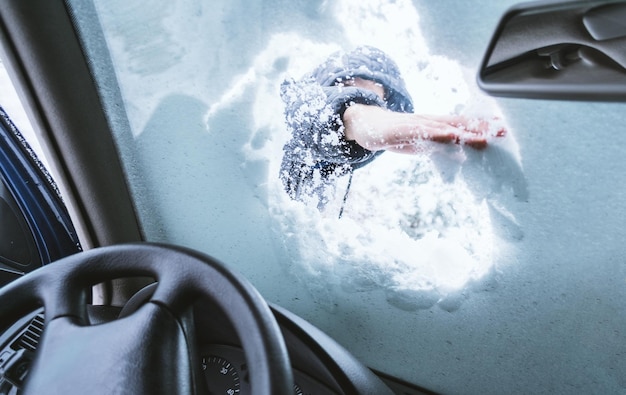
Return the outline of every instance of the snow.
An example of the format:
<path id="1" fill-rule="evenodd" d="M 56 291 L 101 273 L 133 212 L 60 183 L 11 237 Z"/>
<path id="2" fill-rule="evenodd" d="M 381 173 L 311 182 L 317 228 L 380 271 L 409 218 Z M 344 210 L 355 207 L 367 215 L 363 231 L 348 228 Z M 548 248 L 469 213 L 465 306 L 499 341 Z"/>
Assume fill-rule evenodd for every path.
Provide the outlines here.
<path id="1" fill-rule="evenodd" d="M 282 115 L 283 104 L 277 98 L 276 89 L 285 78 L 299 78 L 331 53 L 329 49 L 296 34 L 280 33 L 272 36 L 268 44 L 255 59 L 250 69 L 233 81 L 234 91 L 243 92 L 240 85 L 251 81 L 250 74 L 263 75 L 263 65 L 273 64 L 277 59 L 289 58 L 286 72 L 253 79 L 257 84 L 257 94 L 252 105 L 256 130 L 250 140 L 256 140 L 256 133 L 270 129 L 274 137 L 261 146 L 245 145 L 244 150 L 248 160 L 266 160 L 269 164 L 268 203 L 277 237 L 289 236 L 283 244 L 300 246 L 291 257 L 291 270 L 321 303 L 332 309 L 343 291 L 358 292 L 382 289 L 391 305 L 405 310 L 426 309 L 437 303 L 449 310 L 448 296 L 480 289 L 487 276 L 494 276 L 499 249 L 507 246 L 490 220 L 491 207 L 497 205 L 516 227 L 517 234 L 522 233 L 515 220 L 488 185 L 495 183 L 488 173 L 479 178 L 473 176 L 492 164 L 496 151 L 510 159 L 501 170 L 504 174 L 518 172 L 522 189 L 524 182 L 521 161 L 513 130 L 509 132 L 505 142 L 493 142 L 497 147 L 468 158 L 463 148 L 442 149 L 425 143 L 426 154 L 414 157 L 388 153 L 355 173 L 342 217 L 338 218 L 339 202 L 325 215 L 298 204 L 291 204 L 277 176 L 282 157 L 282 146 L 289 136 Z M 471 116 L 492 118 L 503 117 L 499 107 L 471 87 L 470 73 L 452 59 L 431 55 L 416 22 L 419 18 L 411 2 L 343 1 L 333 14 L 352 16 L 336 20 L 346 33 L 343 50 L 366 44 L 383 48 L 398 64 L 420 112 L 439 114 L 460 112 Z M 225 106 L 235 98 L 230 90 L 211 109 Z M 467 185 L 464 171 L 470 174 L 473 185 Z M 422 303 L 426 294 L 432 304 Z M 336 295 L 327 291 L 333 287 L 338 290 Z M 402 35 L 411 41 L 393 39 Z M 411 218 L 420 218 L 417 223 L 410 224 Z"/>

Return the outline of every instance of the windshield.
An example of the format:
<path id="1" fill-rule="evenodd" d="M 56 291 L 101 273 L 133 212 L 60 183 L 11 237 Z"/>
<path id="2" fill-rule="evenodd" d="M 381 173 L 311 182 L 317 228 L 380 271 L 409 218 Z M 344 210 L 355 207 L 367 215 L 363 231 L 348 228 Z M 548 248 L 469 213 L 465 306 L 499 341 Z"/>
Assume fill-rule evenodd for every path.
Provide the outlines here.
<path id="1" fill-rule="evenodd" d="M 514 1 L 487 2 L 404 0 L 208 2 L 198 0 L 183 2 L 71 1 L 111 121 L 147 241 L 179 244 L 204 251 L 246 275 L 267 299 L 291 310 L 324 330 L 370 367 L 433 390 L 449 393 L 566 392 L 617 392 L 624 387 L 626 266 L 624 262 L 624 197 L 626 193 L 622 105 L 492 99 L 479 92 L 475 83 L 476 69 L 499 18 Z M 376 107 L 392 117 L 416 114 L 431 122 L 408 140 L 390 142 L 386 137 L 347 121 L 353 110 Z"/>

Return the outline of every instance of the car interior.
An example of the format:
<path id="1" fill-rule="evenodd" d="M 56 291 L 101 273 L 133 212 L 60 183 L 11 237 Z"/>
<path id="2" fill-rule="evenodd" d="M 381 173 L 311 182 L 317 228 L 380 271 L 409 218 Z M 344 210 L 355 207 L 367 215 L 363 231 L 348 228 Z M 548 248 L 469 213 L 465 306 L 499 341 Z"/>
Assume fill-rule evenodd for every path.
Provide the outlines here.
<path id="1" fill-rule="evenodd" d="M 486 3 L 457 1 L 435 5 L 422 0 L 304 1 L 131 2 L 90 0 L 3 0 L 0 7 L 0 56 L 46 157 L 41 161 L 8 112 L 0 106 L 0 394 L 382 394 L 623 393 L 626 389 L 626 252 L 624 245 L 626 145 L 622 104 L 626 97 L 626 1 L 594 0 Z M 362 40 L 388 46 L 406 72 L 418 110 L 472 112 L 506 122 L 510 132 L 481 151 L 453 144 L 429 150 L 425 160 L 381 155 L 379 167 L 355 172 L 344 218 L 328 218 L 285 197 L 277 175 L 285 132 L 278 90 L 284 77 L 312 68 L 329 53 Z M 414 207 L 433 207 L 432 220 Z M 398 28 L 376 26 L 382 19 Z"/>

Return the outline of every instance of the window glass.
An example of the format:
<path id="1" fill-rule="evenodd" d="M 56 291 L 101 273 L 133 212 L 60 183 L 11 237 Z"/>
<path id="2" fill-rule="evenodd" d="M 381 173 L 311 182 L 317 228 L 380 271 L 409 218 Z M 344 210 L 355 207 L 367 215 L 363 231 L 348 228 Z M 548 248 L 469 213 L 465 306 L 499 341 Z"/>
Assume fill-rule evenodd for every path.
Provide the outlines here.
<path id="1" fill-rule="evenodd" d="M 12 194 L 5 184 L 4 178 L 0 174 L 0 284 L 5 284 L 14 279 L 13 273 L 19 273 L 22 268 L 33 264 L 39 264 L 36 247 L 28 226 L 25 222 Z M 5 112 L 0 112 L 0 116 L 7 114 L 20 130 L 23 130 L 23 135 L 40 155 L 41 151 L 17 94 L 1 59 L 0 60 L 0 107 Z M 0 127 L 5 127 L 3 123 Z"/>
<path id="2" fill-rule="evenodd" d="M 370 366 L 439 392 L 504 393 L 525 388 L 529 392 L 618 392 L 624 385 L 625 324 L 626 268 L 624 264 L 624 159 L 623 106 L 618 104 L 496 100 L 479 93 L 474 82 L 476 68 L 500 16 L 513 1 L 356 1 L 188 2 L 154 1 L 150 4 L 121 1 L 73 2 L 90 55 L 103 58 L 94 63 L 148 240 L 186 245 L 209 253 L 245 274 L 265 297 L 314 322 Z M 415 155 L 355 151 L 349 158 L 350 168 L 307 162 L 313 178 L 335 176 L 331 195 L 318 195 L 318 184 L 312 183 L 304 199 L 290 197 L 281 173 L 286 150 L 308 149 L 315 143 L 327 153 L 337 146 L 334 133 L 290 145 L 290 120 L 315 127 L 320 118 L 309 118 L 310 113 L 326 116 L 323 122 L 337 121 L 319 100 L 320 87 L 289 90 L 336 51 L 350 51 L 365 45 L 384 51 L 384 56 L 359 53 L 375 63 L 390 57 L 400 72 L 406 92 L 371 70 L 358 69 L 353 75 L 384 87 L 378 101 L 375 87 L 351 100 L 390 107 L 392 92 L 410 98 L 417 115 L 467 116 L 469 132 L 486 120 L 487 149 L 477 149 L 463 142 L 473 137 L 461 136 L 460 144 L 426 141 Z M 338 77 L 332 88 L 358 89 L 359 79 Z M 299 112 L 284 114 L 290 92 L 300 98 Z M 96 14 L 105 35 L 88 29 Z"/>
<path id="3" fill-rule="evenodd" d="M 19 99 L 5 70 L 0 62 L 0 287 L 25 273 L 30 272 L 43 265 L 81 250 L 75 231 L 61 199 L 60 191 L 46 167 L 39 144 Z M 22 134 L 20 127 L 24 130 Z"/>
<path id="4" fill-rule="evenodd" d="M 6 267 L 20 269 L 24 266 L 39 263 L 39 258 L 37 257 L 35 243 L 25 222 L 12 196 L 6 186 L 4 180 L 0 176 L 0 262 L 3 270 L 7 270 Z"/>
<path id="5" fill-rule="evenodd" d="M 1 59 L 0 60 L 0 105 L 9 116 L 20 132 L 28 142 L 29 146 L 34 150 L 38 158 L 48 167 L 46 159 L 40 144 L 36 137 L 32 127 L 12 82 Z"/>
<path id="6" fill-rule="evenodd" d="M 0 178 L 0 264 L 13 266 L 14 265 L 27 265 L 36 259 L 34 241 L 29 233 L 27 226 L 24 222 L 14 200 L 1 177 Z M 19 123 L 27 133 L 32 134 L 32 130 L 6 70 L 0 59 L 0 106 L 9 114 L 15 114 L 15 123 Z M 1 279 L 1 283 L 5 282 Z"/>

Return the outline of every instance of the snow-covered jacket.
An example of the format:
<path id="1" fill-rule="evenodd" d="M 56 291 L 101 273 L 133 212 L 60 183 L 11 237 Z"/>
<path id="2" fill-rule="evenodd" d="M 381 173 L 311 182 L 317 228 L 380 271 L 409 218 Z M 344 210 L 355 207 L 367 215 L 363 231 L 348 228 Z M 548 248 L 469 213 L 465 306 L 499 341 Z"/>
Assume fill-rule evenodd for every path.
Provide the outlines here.
<path id="1" fill-rule="evenodd" d="M 397 112 L 413 112 L 413 104 L 396 64 L 381 50 L 371 47 L 360 47 L 350 52 L 334 54 L 309 74 L 300 80 L 288 80 L 281 85 L 281 97 L 285 104 L 285 114 L 286 122 L 292 136 L 283 148 L 284 154 L 280 172 L 280 177 L 289 196 L 296 200 L 312 200 L 321 208 L 326 204 L 334 190 L 334 179 L 346 175 L 370 162 L 383 151 L 369 151 L 355 142 L 346 140 L 341 119 L 346 109 L 353 104 L 375 105 Z M 373 91 L 353 86 L 341 86 L 339 84 L 356 77 L 374 81 L 381 84 L 385 90 L 385 97 L 382 101 Z"/>

